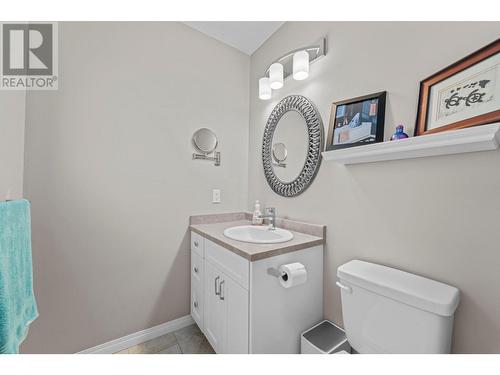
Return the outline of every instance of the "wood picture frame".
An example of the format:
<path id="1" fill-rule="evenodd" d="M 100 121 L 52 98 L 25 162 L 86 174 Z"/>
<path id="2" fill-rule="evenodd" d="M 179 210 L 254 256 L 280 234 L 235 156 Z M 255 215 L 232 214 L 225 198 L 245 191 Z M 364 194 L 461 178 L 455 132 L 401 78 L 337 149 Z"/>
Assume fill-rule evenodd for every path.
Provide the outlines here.
<path id="1" fill-rule="evenodd" d="M 416 123 L 414 135 L 416 136 L 486 124 L 500 120 L 500 107 L 496 103 L 500 103 L 500 97 L 494 97 L 492 105 L 493 109 L 485 113 L 473 113 L 467 100 L 473 92 L 471 88 L 465 88 L 475 79 L 480 79 L 480 73 L 484 75 L 484 71 L 473 75 L 472 69 L 479 69 L 479 64 L 486 64 L 492 58 L 492 65 L 499 58 L 500 46 L 500 38 L 493 42 L 425 79 L 420 84 L 419 98 Z M 445 123 L 445 119 L 441 120 L 442 126 L 430 127 L 429 123 L 434 120 L 434 115 L 431 120 L 431 110 L 435 116 L 439 111 L 436 107 L 443 104 L 435 101 L 436 97 L 440 98 L 442 96 L 436 94 L 432 95 L 432 89 L 438 85 L 444 86 L 448 82 L 449 86 L 441 90 L 449 90 L 448 95 L 454 96 L 453 102 L 455 106 L 465 103 L 462 107 L 469 111 L 471 116 L 467 118 L 467 112 L 461 114 L 464 118 L 458 118 L 457 112 L 448 115 L 451 121 L 450 123 Z M 500 85 L 499 75 L 500 71 L 500 65 L 493 65 L 497 71 L 495 80 L 496 86 Z M 460 89 L 465 89 L 461 92 L 470 91 L 467 97 L 458 95 Z M 449 97 L 443 101 L 448 105 L 453 97 Z M 452 85 L 453 77 L 457 77 L 457 81 Z M 468 78 L 466 75 L 468 71 L 472 74 Z M 484 69 L 492 70 L 492 68 L 485 67 Z M 476 92 L 476 99 L 480 95 Z M 435 124 L 440 124 L 437 120 Z"/>
<path id="2" fill-rule="evenodd" d="M 354 147 L 383 141 L 384 133 L 385 112 L 386 98 L 386 91 L 375 93 L 332 103 L 326 147 L 326 151 L 350 147 Z M 354 106 L 362 106 L 367 104 L 365 103 L 370 103 L 369 113 L 364 115 L 368 117 L 370 122 L 362 122 L 362 120 L 358 120 L 359 124 L 350 129 L 360 128 L 363 126 L 367 127 L 365 134 L 351 140 L 347 139 L 340 141 L 339 134 L 340 129 L 349 128 L 351 123 L 339 127 L 338 119 L 340 118 L 344 121 L 351 121 L 355 120 L 347 115 L 339 116 L 338 112 L 340 108 L 348 109 Z M 363 113 L 357 112 L 356 115 L 361 118 Z M 374 114 L 372 112 L 373 106 L 375 106 Z"/>

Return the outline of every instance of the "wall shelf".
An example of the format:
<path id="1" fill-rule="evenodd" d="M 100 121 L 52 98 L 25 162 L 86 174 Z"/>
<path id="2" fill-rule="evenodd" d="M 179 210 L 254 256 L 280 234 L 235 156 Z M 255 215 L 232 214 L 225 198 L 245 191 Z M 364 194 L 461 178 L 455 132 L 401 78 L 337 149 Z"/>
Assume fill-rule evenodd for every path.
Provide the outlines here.
<path id="1" fill-rule="evenodd" d="M 391 141 L 371 144 L 362 146 L 322 152 L 324 160 L 329 161 L 334 161 L 340 164 L 354 164 L 393 160 L 405 159 L 483 151 L 500 149 L 500 122 L 491 124 L 440 133 L 419 136 L 397 141 Z"/>

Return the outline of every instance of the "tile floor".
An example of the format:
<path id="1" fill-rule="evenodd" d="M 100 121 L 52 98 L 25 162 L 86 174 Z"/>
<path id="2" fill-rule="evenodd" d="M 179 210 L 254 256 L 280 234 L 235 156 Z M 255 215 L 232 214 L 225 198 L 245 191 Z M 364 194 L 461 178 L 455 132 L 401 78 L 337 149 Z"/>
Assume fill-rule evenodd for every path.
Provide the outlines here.
<path id="1" fill-rule="evenodd" d="M 121 351 L 114 354 L 214 354 L 214 351 L 205 337 L 196 324 L 194 324 L 157 338 Z"/>

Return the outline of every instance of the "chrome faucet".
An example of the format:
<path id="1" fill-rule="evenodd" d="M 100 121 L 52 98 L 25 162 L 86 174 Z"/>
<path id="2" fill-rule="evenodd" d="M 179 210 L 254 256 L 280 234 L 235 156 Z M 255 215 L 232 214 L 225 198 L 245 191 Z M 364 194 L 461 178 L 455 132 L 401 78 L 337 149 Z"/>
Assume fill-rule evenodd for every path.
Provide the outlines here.
<path id="1" fill-rule="evenodd" d="M 267 208 L 266 209 L 266 214 L 264 215 L 260 215 L 259 218 L 266 219 L 268 219 L 268 228 L 269 230 L 273 230 L 277 229 L 275 227 L 276 209 L 273 207 L 269 207 Z"/>

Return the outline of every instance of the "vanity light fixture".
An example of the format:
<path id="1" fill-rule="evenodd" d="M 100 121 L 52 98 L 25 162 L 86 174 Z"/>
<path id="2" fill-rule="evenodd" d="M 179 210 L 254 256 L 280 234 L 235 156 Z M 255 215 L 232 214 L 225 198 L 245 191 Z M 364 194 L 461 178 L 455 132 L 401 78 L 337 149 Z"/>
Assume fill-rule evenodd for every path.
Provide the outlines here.
<path id="1" fill-rule="evenodd" d="M 280 63 L 273 63 L 269 68 L 269 75 L 270 85 L 271 89 L 279 89 L 283 87 L 283 65 Z"/>
<path id="2" fill-rule="evenodd" d="M 284 84 L 284 80 L 290 76 L 299 81 L 308 78 L 309 74 L 309 65 L 316 61 L 321 57 L 326 55 L 326 37 L 319 40 L 311 46 L 297 49 L 289 52 L 272 63 L 267 69 L 263 77 L 259 79 L 259 98 L 262 100 L 269 100 L 272 95 L 272 89 L 278 89 L 282 88 Z"/>
<path id="3" fill-rule="evenodd" d="M 306 51 L 298 51 L 293 56 L 293 78 L 296 80 L 303 80 L 309 77 L 309 53 Z"/>
<path id="4" fill-rule="evenodd" d="M 270 79 L 266 77 L 264 77 L 259 79 L 259 98 L 262 100 L 267 100 L 271 98 L 271 92 L 272 94 L 270 83 Z"/>

